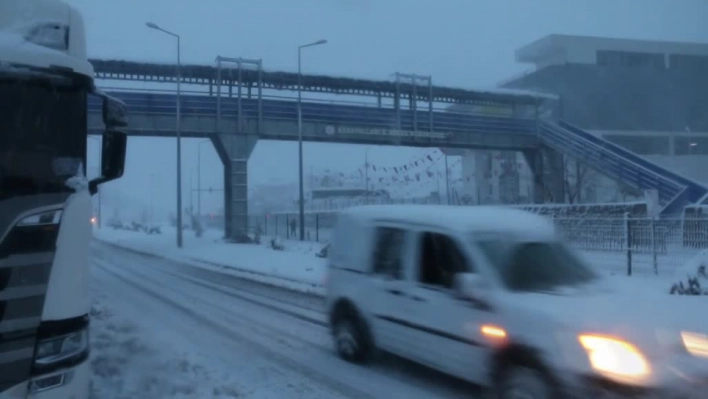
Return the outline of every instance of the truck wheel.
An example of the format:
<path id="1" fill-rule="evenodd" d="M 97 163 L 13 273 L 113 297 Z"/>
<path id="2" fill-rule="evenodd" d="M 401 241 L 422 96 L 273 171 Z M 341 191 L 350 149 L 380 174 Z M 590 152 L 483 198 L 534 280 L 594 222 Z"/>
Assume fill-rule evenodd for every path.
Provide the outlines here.
<path id="1" fill-rule="evenodd" d="M 496 397 L 499 399 L 550 399 L 553 397 L 551 389 L 545 376 L 539 371 L 530 368 L 518 366 L 513 366 L 505 372 L 499 384 Z"/>
<path id="2" fill-rule="evenodd" d="M 357 316 L 350 314 L 342 314 L 334 320 L 333 327 L 333 334 L 335 346 L 338 353 L 341 358 L 347 361 L 355 363 L 363 363 L 369 360 L 373 347 L 368 330 L 363 322 Z"/>

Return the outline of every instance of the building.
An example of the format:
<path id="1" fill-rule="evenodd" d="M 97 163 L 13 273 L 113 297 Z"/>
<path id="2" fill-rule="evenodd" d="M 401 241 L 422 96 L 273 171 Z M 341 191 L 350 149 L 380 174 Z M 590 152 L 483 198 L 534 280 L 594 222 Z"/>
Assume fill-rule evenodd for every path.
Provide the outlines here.
<path id="1" fill-rule="evenodd" d="M 687 43 L 559 35 L 553 35 L 544 37 L 517 50 L 515 56 L 518 62 L 532 65 L 532 69 L 501 83 L 499 87 L 542 91 L 557 94 L 560 99 L 554 111 L 556 117 L 591 132 L 690 178 L 708 184 L 708 116 L 708 43 Z M 567 193 L 582 202 L 610 202 L 628 200 L 626 191 L 617 183 L 586 170 L 581 160 L 566 161 L 567 186 L 572 187 L 578 175 L 582 178 L 575 193 Z M 486 175 L 498 165 L 489 165 L 476 171 L 476 175 Z M 528 184 L 522 181 L 518 186 L 523 190 Z M 502 181 L 498 180 L 491 185 L 498 187 Z M 523 180 L 523 171 L 518 177 Z M 482 162 L 477 162 L 478 170 Z"/>

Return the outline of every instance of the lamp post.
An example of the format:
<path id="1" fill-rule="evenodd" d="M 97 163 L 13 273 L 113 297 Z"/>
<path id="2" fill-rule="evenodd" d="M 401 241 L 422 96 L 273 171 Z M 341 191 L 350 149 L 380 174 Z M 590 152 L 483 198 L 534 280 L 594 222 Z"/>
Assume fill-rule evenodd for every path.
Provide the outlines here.
<path id="1" fill-rule="evenodd" d="M 445 165 L 446 177 L 445 175 L 446 195 L 447 205 L 450 205 L 450 196 L 449 177 L 448 158 L 447 151 L 444 155 Z"/>
<path id="2" fill-rule="evenodd" d="M 298 73 L 297 77 L 298 89 L 297 112 L 298 144 L 299 179 L 299 230 L 300 240 L 304 241 L 305 237 L 304 222 L 304 199 L 303 154 L 302 117 L 302 83 L 301 60 L 302 49 L 309 47 L 326 44 L 327 40 L 320 40 L 315 42 L 304 45 L 298 46 Z"/>
<path id="3" fill-rule="evenodd" d="M 177 245 L 180 249 L 183 245 L 182 226 L 182 196 L 181 173 L 181 61 L 180 36 L 174 33 L 161 28 L 153 22 L 147 22 L 146 27 L 160 31 L 176 38 L 177 40 L 177 86 L 176 109 L 176 121 L 177 155 L 177 241 Z"/>
<path id="4" fill-rule="evenodd" d="M 198 143 L 198 165 L 197 172 L 198 176 L 197 181 L 197 189 L 198 193 L 197 206 L 197 215 L 201 220 L 201 146 L 202 144 L 210 142 L 210 140 L 204 140 Z"/>
<path id="5" fill-rule="evenodd" d="M 365 177 L 364 175 L 365 181 L 365 204 L 368 205 L 369 203 L 369 182 L 368 171 L 369 169 L 368 154 L 371 147 L 367 147 L 365 151 Z"/>

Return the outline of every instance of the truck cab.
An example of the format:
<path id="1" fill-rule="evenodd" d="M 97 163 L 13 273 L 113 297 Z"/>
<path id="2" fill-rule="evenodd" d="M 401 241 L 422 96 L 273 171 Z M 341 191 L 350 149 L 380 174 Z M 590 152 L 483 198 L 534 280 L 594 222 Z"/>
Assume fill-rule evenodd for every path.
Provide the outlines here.
<path id="1" fill-rule="evenodd" d="M 90 308 L 88 252 L 91 235 L 92 197 L 100 184 L 119 178 L 123 175 L 127 138 L 121 129 L 126 125 L 124 104 L 102 93 L 94 85 L 92 65 L 87 61 L 84 25 L 80 12 L 65 3 L 53 0 L 6 0 L 0 3 L 0 398 L 88 398 L 90 380 L 89 313 Z M 86 178 L 87 106 L 89 96 L 98 96 L 103 102 L 103 123 L 101 176 L 90 181 Z"/>

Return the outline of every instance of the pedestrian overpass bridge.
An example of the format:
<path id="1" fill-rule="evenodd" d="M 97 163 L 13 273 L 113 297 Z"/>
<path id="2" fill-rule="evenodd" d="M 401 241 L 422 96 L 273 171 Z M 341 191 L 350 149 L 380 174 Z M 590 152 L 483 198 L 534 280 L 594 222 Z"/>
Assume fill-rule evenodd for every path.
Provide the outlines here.
<path id="1" fill-rule="evenodd" d="M 354 94 L 378 95 L 378 102 L 369 104 L 302 100 L 302 140 L 322 142 L 521 151 L 525 156 L 535 176 L 534 200 L 541 203 L 550 194 L 557 201 L 564 200 L 561 153 L 580 160 L 599 172 L 639 190 L 656 190 L 664 215 L 680 213 L 686 205 L 707 202 L 708 188 L 614 144 L 562 121 L 540 116 L 553 100 L 547 96 L 531 93 L 510 93 L 429 87 L 427 92 L 413 86 L 397 83 L 353 80 L 342 83 L 340 78 L 303 76 L 303 90 L 318 91 L 325 85 L 335 94 Z M 183 137 L 211 138 L 225 167 L 226 236 L 236 237 L 247 229 L 247 161 L 258 140 L 298 140 L 297 103 L 293 97 L 268 97 L 260 94 L 263 88 L 293 90 L 293 77 L 283 73 L 271 76 L 247 74 L 240 82 L 228 81 L 228 95 L 214 90 L 214 78 L 220 73 L 214 68 L 197 66 L 182 77 L 187 81 L 208 86 L 209 90 L 198 94 L 188 93 L 181 96 L 181 129 Z M 135 136 L 175 137 L 177 95 L 173 93 L 120 90 L 107 93 L 126 102 L 129 114 L 127 133 Z M 174 71 L 163 65 L 94 60 L 98 79 L 158 81 L 174 78 Z M 433 103 L 466 104 L 507 110 L 504 116 L 452 111 L 453 107 L 434 109 Z M 92 99 L 89 103 L 89 128 L 94 135 L 102 130 L 100 101 Z M 247 95 L 233 96 L 234 83 L 247 88 Z M 382 106 L 381 95 L 393 97 L 393 106 Z M 423 99 L 430 103 L 425 111 L 415 107 Z M 259 96 L 252 95 L 255 80 L 259 86 Z M 406 109 L 400 104 L 405 97 L 410 101 Z M 378 93 L 372 87 L 378 85 Z"/>

